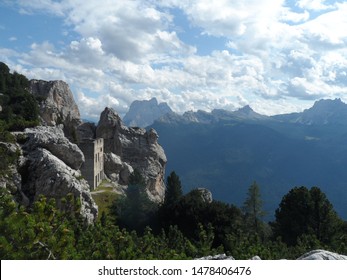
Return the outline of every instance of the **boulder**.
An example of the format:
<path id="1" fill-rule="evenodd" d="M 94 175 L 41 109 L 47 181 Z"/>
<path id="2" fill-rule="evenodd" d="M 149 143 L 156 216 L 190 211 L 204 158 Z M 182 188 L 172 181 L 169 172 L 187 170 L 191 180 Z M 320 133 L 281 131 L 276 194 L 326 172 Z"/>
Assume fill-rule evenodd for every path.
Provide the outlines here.
<path id="1" fill-rule="evenodd" d="M 308 252 L 303 255 L 296 260 L 347 260 L 347 256 L 323 250 L 315 250 Z M 231 256 L 227 256 L 224 254 L 221 254 L 212 256 L 207 256 L 197 259 L 198 260 L 233 260 L 235 259 Z M 260 256 L 255 256 L 250 259 L 252 260 L 261 260 Z"/>
<path id="2" fill-rule="evenodd" d="M 80 171 L 70 168 L 65 162 L 61 160 L 46 149 L 38 147 L 34 150 L 30 150 L 25 162 L 21 169 L 22 177 L 22 190 L 30 200 L 32 202 L 38 199 L 40 195 L 56 199 L 59 207 L 64 211 L 64 205 L 61 204 L 61 199 L 72 193 L 81 203 L 80 213 L 85 219 L 87 223 L 92 223 L 96 220 L 98 209 L 90 194 L 88 182 L 82 178 Z"/>
<path id="3" fill-rule="evenodd" d="M 197 188 L 197 189 L 199 192 L 203 201 L 206 203 L 212 203 L 213 199 L 211 191 L 205 188 Z"/>
<path id="4" fill-rule="evenodd" d="M 60 203 L 62 198 L 64 198 L 70 193 L 81 202 L 81 214 L 89 224 L 96 220 L 98 211 L 97 207 L 91 196 L 88 182 L 82 178 L 79 169 L 84 161 L 84 155 L 77 145 L 72 143 L 65 137 L 61 126 L 40 126 L 33 128 L 27 128 L 24 132 L 16 134 L 17 140 L 21 139 L 22 146 L 21 148 L 23 156 L 18 164 L 18 184 L 20 188 L 16 187 L 22 195 L 22 203 L 27 205 L 32 203 L 37 200 L 40 195 L 56 199 L 60 208 L 64 211 L 64 206 Z"/>
<path id="5" fill-rule="evenodd" d="M 323 250 L 314 250 L 304 254 L 304 255 L 298 258 L 298 260 L 347 260 L 347 256 Z"/>
<path id="6" fill-rule="evenodd" d="M 142 128 L 130 128 L 124 125 L 118 114 L 113 109 L 107 108 L 102 112 L 96 131 L 96 137 L 104 138 L 104 148 L 109 160 L 105 162 L 106 173 L 111 174 L 118 172 L 119 184 L 126 184 L 129 171 L 136 169 L 142 174 L 146 182 L 147 191 L 149 198 L 153 201 L 159 202 L 163 201 L 165 193 L 164 175 L 165 167 L 167 160 L 164 151 L 158 142 L 158 135 L 154 129 L 147 131 Z M 111 158 L 115 158 L 109 154 L 111 153 L 115 155 L 121 160 L 117 163 Z M 120 167 L 122 163 L 126 163 L 128 167 L 121 172 Z"/>
<path id="7" fill-rule="evenodd" d="M 195 259 L 198 260 L 235 260 L 232 256 L 228 256 L 225 254 L 217 254 L 219 255 L 207 256 L 201 258 Z"/>
<path id="8" fill-rule="evenodd" d="M 35 150 L 39 147 L 43 148 L 49 151 L 58 158 L 60 159 L 70 167 L 74 169 L 79 169 L 84 161 L 84 155 L 80 149 L 77 145 L 70 142 L 64 135 L 62 127 L 58 127 L 54 126 L 51 127 L 47 126 L 40 126 L 38 127 L 25 129 L 24 133 L 27 137 L 27 141 L 24 146 L 24 150 L 31 151 Z"/>

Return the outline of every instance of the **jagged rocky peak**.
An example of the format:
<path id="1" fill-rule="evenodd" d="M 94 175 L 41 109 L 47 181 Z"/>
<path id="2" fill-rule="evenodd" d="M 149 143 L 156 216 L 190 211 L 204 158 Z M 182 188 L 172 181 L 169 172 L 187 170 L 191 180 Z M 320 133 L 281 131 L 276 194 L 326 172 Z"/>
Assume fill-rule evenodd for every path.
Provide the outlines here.
<path id="1" fill-rule="evenodd" d="M 256 112 L 248 105 L 244 106 L 245 107 L 240 108 L 234 112 L 232 112 L 233 114 L 234 115 L 239 118 L 246 119 L 255 120 L 260 119 L 258 120 L 267 118 L 269 117 L 260 114 Z"/>
<path id="2" fill-rule="evenodd" d="M 312 107 L 307 109 L 302 112 L 298 113 L 285 114 L 281 115 L 273 116 L 273 119 L 275 119 L 286 122 L 297 123 L 308 125 L 330 125 L 328 124 L 347 125 L 347 105 L 338 98 L 333 100 L 331 99 L 323 99 L 316 101 Z"/>
<path id="3" fill-rule="evenodd" d="M 30 82 L 30 91 L 40 102 L 40 115 L 42 124 L 45 125 L 52 126 L 60 124 L 64 124 L 64 132 L 69 139 L 76 137 L 74 135 L 76 127 L 82 123 L 79 110 L 68 84 L 63 81 L 58 80 L 56 81 L 32 80 Z"/>
<path id="4" fill-rule="evenodd" d="M 248 105 L 247 105 L 243 107 L 238 109 L 239 110 L 235 111 L 236 114 L 245 115 L 247 116 L 252 115 L 255 113 L 253 109 Z"/>
<path id="5" fill-rule="evenodd" d="M 340 99 L 333 99 L 335 100 L 327 99 L 321 99 L 323 100 L 316 101 L 312 107 L 303 111 L 298 121 L 301 123 L 310 124 L 329 124 L 346 123 L 347 115 L 347 104 L 343 103 Z"/>
<path id="6" fill-rule="evenodd" d="M 199 110 L 195 112 L 193 111 L 188 111 L 183 114 L 183 118 L 188 122 L 198 123 L 202 123 L 206 124 L 211 123 L 217 119 L 210 113 L 202 110 Z"/>
<path id="7" fill-rule="evenodd" d="M 129 110 L 124 117 L 123 121 L 126 125 L 134 127 L 146 127 L 154 123 L 154 121 L 165 115 L 169 113 L 173 113 L 173 112 L 166 102 L 158 103 L 157 98 L 153 98 L 149 100 L 141 100 L 143 101 L 136 100 L 131 104 Z"/>
<path id="8" fill-rule="evenodd" d="M 101 114 L 99 122 L 96 129 L 96 137 L 104 138 L 105 164 L 105 170 L 106 176 L 114 180 L 121 185 L 128 185 L 129 173 L 136 169 L 143 175 L 147 185 L 147 192 L 151 200 L 158 202 L 163 201 L 165 192 L 164 178 L 165 174 L 165 167 L 167 160 L 163 149 L 158 142 L 158 135 L 154 129 L 147 130 L 142 128 L 134 127 L 126 127 L 118 114 L 112 108 L 106 108 Z"/>

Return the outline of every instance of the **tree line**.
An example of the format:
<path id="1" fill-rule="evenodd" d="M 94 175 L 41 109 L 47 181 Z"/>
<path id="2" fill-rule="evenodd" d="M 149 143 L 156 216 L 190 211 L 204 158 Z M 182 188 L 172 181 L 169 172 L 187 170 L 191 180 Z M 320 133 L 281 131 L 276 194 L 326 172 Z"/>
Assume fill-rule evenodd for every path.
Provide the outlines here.
<path id="1" fill-rule="evenodd" d="M 283 197 L 275 214 L 275 220 L 269 223 L 262 221 L 265 214 L 262 207 L 260 188 L 255 181 L 249 188 L 244 204 L 241 208 L 219 201 L 207 202 L 199 189 L 195 189 L 184 195 L 179 177 L 176 173 L 172 172 L 167 179 L 165 199 L 162 205 L 156 205 L 147 198 L 144 186 L 141 181 L 133 182 L 127 196 L 119 204 L 116 200 L 112 208 L 112 216 L 121 228 L 141 233 L 146 226 L 150 226 L 156 234 L 162 230 L 167 231 L 174 225 L 183 235 L 194 243 L 201 238 L 202 229 L 208 237 L 210 249 L 220 251 L 242 259 L 258 255 L 265 259 L 287 258 L 291 259 L 299 256 L 303 253 L 315 249 L 326 249 L 345 254 L 347 253 L 347 223 L 339 217 L 324 193 L 317 187 L 307 188 L 303 186 L 293 188 Z M 135 196 L 141 196 L 143 200 L 133 199 L 135 190 Z M 138 215 L 136 219 L 129 219 L 133 215 Z"/>
<path id="2" fill-rule="evenodd" d="M 295 187 L 284 196 L 275 214 L 275 221 L 268 223 L 264 223 L 260 189 L 255 181 L 249 188 L 246 199 L 242 208 L 219 201 L 206 201 L 198 188 L 183 195 L 180 179 L 174 171 L 168 176 L 165 200 L 161 205 L 155 204 L 148 199 L 142 176 L 136 170 L 132 175 L 126 196 L 115 200 L 108 214 L 100 212 L 100 218 L 94 225 L 87 225 L 79 215 L 80 203 L 71 195 L 62 200 L 70 211 L 61 212 L 56 208 L 55 200 L 42 197 L 30 207 L 19 206 L 5 190 L 0 191 L 0 259 L 191 259 L 213 254 L 225 253 L 237 259 L 247 259 L 257 255 L 264 259 L 295 259 L 307 251 L 315 249 L 324 249 L 347 255 L 347 223 L 339 218 L 325 194 L 318 188 Z"/>

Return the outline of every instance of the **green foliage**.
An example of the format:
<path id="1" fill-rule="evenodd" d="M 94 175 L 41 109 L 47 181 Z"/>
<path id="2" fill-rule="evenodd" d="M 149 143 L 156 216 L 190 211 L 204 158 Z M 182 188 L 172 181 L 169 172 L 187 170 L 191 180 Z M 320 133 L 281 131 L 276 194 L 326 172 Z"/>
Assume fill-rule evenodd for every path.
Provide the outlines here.
<path id="1" fill-rule="evenodd" d="M 273 225 L 275 236 L 281 236 L 284 242 L 290 245 L 295 245 L 299 243 L 298 239 L 304 235 L 314 236 L 320 243 L 328 245 L 331 244 L 337 233 L 340 232 L 342 222 L 334 210 L 332 205 L 319 188 L 314 187 L 309 190 L 305 187 L 295 187 L 288 194 L 283 197 L 279 207 L 276 211 L 276 219 Z"/>
<path id="2" fill-rule="evenodd" d="M 246 200 L 245 200 L 243 208 L 244 213 L 245 217 L 245 224 L 248 228 L 248 229 L 254 233 L 259 234 L 263 231 L 263 226 L 262 219 L 265 214 L 265 213 L 262 208 L 262 203 L 260 191 L 259 187 L 256 182 L 252 182 L 254 183 L 249 187 Z"/>
<path id="3" fill-rule="evenodd" d="M 114 191 L 114 187 L 107 180 L 103 180 L 101 183 L 91 194 L 96 204 L 97 204 L 99 213 L 101 214 L 104 212 L 105 215 L 109 215 L 109 211 L 111 207 L 114 203 L 119 197 L 120 195 L 116 192 Z M 98 218 L 102 218 L 100 214 Z"/>
<path id="4" fill-rule="evenodd" d="M 15 164 L 19 157 L 20 153 L 17 149 L 16 152 L 13 152 L 4 145 L 3 146 L 0 142 L 0 176 L 6 175 L 8 172 L 11 165 Z"/>
<path id="5" fill-rule="evenodd" d="M 176 225 L 181 232 L 191 240 L 201 240 L 202 227 L 205 229 L 213 228 L 212 248 L 217 248 L 223 245 L 226 234 L 235 232 L 241 225 L 242 219 L 241 211 L 237 207 L 218 201 L 212 201 L 211 203 L 205 202 L 200 192 L 197 188 L 185 195 L 179 197 L 179 199 L 173 200 L 169 203 L 164 203 L 159 210 L 159 217 L 161 226 L 165 229 L 167 229 L 172 225 Z M 180 180 L 179 179 L 177 175 L 176 182 Z"/>
<path id="6" fill-rule="evenodd" d="M 3 121 L 0 124 L 0 136 L 2 139 L 6 138 L 6 131 L 20 131 L 27 127 L 37 126 L 39 123 L 38 113 L 39 114 L 38 104 L 34 97 L 28 91 L 29 85 L 29 81 L 25 76 L 15 72 L 11 74 L 6 64 L 0 62 L 0 103 L 2 110 L 0 113 L 0 119 Z"/>
<path id="7" fill-rule="evenodd" d="M 311 202 L 309 225 L 310 230 L 297 237 L 295 245 L 289 245 L 277 231 L 273 239 L 264 237 L 245 225 L 244 214 L 237 207 L 216 201 L 209 203 L 203 201 L 200 190 L 194 190 L 186 195 L 182 195 L 175 203 L 170 204 L 172 212 L 165 216 L 158 216 L 164 226 L 158 230 L 153 230 L 144 223 L 141 223 L 141 228 L 130 228 L 137 225 L 125 225 L 125 216 L 121 217 L 121 213 L 117 212 L 116 223 L 112 212 L 108 213 L 102 212 L 100 219 L 94 224 L 88 226 L 80 216 L 81 203 L 72 193 L 58 201 L 41 197 L 30 207 L 19 206 L 4 189 L 0 189 L 0 259 L 115 259 L 189 259 L 222 253 L 226 253 L 238 259 L 248 259 L 257 255 L 262 259 L 294 259 L 306 252 L 315 249 L 326 249 L 347 255 L 347 223 L 336 219 L 324 194 L 317 188 L 313 188 L 309 191 L 301 188 L 296 188 L 282 199 L 287 203 L 293 192 L 296 198 L 303 197 Z M 335 231 L 331 238 L 325 239 L 327 233 L 325 225 L 327 220 Z M 143 203 L 138 191 L 131 190 L 136 194 L 130 194 L 139 205 Z M 139 174 L 134 174 L 132 184 L 140 184 L 144 182 Z M 169 218 L 174 214 L 173 224 L 165 224 L 164 220 Z M 305 205 L 304 200 L 298 200 L 299 204 Z M 138 216 L 140 222 L 143 217 Z"/>
<path id="8" fill-rule="evenodd" d="M 168 176 L 167 181 L 167 185 L 165 193 L 165 197 L 164 204 L 167 205 L 173 205 L 177 203 L 182 196 L 183 194 L 181 182 L 177 174 L 174 171 Z"/>
<path id="9" fill-rule="evenodd" d="M 26 209 L 22 206 L 19 206 L 13 201 L 11 196 L 7 194 L 5 190 L 1 190 L 0 199 L 0 230 L 2 234 L 0 241 L 0 255 L 1 259 L 65 259 L 75 254 L 73 243 L 74 236 L 73 231 L 69 228 L 70 222 L 65 215 L 57 210 L 53 199 L 48 201 L 42 196 L 30 209 Z"/>
<path id="10" fill-rule="evenodd" d="M 129 181 L 130 183 L 126 191 L 126 196 L 118 199 L 113 203 L 111 207 L 111 211 L 117 218 L 117 223 L 121 228 L 125 228 L 129 230 L 134 230 L 138 232 L 143 232 L 146 226 L 155 225 L 155 218 L 157 211 L 157 204 L 151 201 L 148 197 L 146 190 L 146 186 L 145 181 L 143 177 L 139 171 L 135 170 L 131 175 Z"/>

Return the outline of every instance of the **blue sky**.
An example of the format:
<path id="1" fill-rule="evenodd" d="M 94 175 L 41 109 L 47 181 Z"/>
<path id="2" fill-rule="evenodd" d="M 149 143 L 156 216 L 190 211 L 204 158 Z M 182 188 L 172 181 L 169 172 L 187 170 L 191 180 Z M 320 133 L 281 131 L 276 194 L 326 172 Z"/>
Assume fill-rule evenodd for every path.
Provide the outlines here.
<path id="1" fill-rule="evenodd" d="M 216 108 L 234 110 L 248 104 L 257 112 L 269 115 L 298 111 L 311 107 L 315 100 L 323 98 L 340 98 L 347 103 L 347 1 L 301 0 L 221 0 L 217 1 L 203 0 L 192 1 L 176 0 L 54 0 L 0 0 L 0 60 L 8 64 L 11 69 L 34 79 L 54 80 L 58 79 L 66 81 L 70 85 L 83 118 L 96 119 L 105 106 L 113 107 L 123 116 L 131 102 L 156 97 L 161 102 L 165 101 L 176 111 L 180 113 L 189 110 L 210 110 Z"/>

